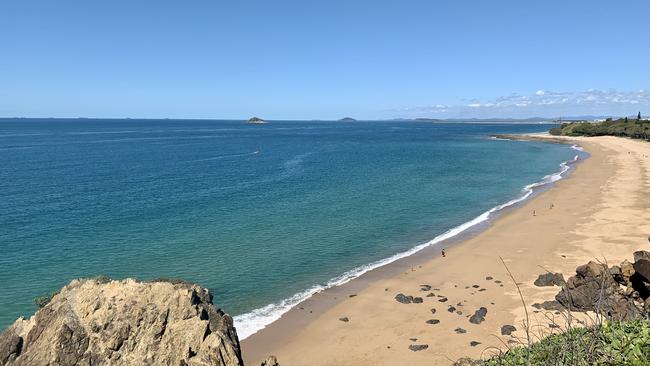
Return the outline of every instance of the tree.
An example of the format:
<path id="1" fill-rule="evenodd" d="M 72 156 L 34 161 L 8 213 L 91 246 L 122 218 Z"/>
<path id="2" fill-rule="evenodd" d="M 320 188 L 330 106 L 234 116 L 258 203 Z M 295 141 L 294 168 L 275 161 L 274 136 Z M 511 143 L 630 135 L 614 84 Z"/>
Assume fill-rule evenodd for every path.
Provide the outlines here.
<path id="1" fill-rule="evenodd" d="M 628 117 L 626 116 L 624 120 L 626 124 L 628 121 Z"/>

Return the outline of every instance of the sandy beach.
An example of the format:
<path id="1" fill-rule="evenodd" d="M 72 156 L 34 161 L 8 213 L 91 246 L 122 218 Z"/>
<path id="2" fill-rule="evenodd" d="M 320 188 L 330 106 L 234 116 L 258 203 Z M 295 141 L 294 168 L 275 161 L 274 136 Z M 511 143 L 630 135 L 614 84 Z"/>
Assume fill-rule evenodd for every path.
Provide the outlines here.
<path id="1" fill-rule="evenodd" d="M 513 282 L 508 276 L 500 256 L 519 283 L 535 326 L 546 327 L 550 321 L 531 304 L 553 299 L 558 287 L 534 287 L 533 282 L 545 269 L 571 276 L 576 266 L 595 259 L 618 262 L 631 257 L 634 250 L 649 249 L 650 221 L 650 146 L 645 142 L 614 137 L 572 138 L 592 156 L 578 165 L 569 178 L 559 181 L 551 188 L 498 218 L 487 230 L 459 244 L 449 247 L 444 258 L 430 251 L 427 258 L 407 259 L 392 267 L 392 271 L 376 277 L 369 273 L 366 278 L 315 296 L 261 331 L 242 341 L 242 350 L 246 364 L 258 364 L 269 354 L 275 355 L 283 366 L 304 365 L 448 365 L 458 358 L 466 356 L 478 358 L 489 353 L 491 347 L 501 347 L 511 338 L 500 335 L 502 325 L 513 325 L 518 329 L 513 335 L 522 337 L 524 310 Z M 480 306 L 487 309 L 485 320 L 479 324 L 470 323 L 469 318 Z M 422 298 L 422 303 L 403 304 L 394 299 L 399 293 Z M 426 349 L 415 352 L 409 349 L 410 345 L 428 345 Z"/>

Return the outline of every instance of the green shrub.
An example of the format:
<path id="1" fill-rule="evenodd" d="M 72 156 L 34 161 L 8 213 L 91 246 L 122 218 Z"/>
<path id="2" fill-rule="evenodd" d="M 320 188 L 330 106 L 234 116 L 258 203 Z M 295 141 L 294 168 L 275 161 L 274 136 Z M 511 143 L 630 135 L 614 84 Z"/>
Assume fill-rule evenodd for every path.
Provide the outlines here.
<path id="1" fill-rule="evenodd" d="M 92 279 L 97 283 L 100 284 L 105 284 L 111 282 L 112 280 L 109 276 L 103 275 L 99 275 Z"/>
<path id="2" fill-rule="evenodd" d="M 529 346 L 520 346 L 481 362 L 476 365 L 489 366 L 512 366 L 527 365 L 526 360 L 529 356 L 529 365 L 534 366 L 560 365 L 583 366 L 628 365 L 633 366 L 650 365 L 650 321 L 643 319 L 621 322 L 606 322 L 601 325 L 587 328 L 574 328 L 569 331 L 549 336 Z"/>
<path id="3" fill-rule="evenodd" d="M 34 303 L 39 309 L 45 307 L 52 299 L 55 296 L 60 292 L 57 291 L 51 294 L 46 293 L 40 296 L 36 297 L 33 301 Z"/>

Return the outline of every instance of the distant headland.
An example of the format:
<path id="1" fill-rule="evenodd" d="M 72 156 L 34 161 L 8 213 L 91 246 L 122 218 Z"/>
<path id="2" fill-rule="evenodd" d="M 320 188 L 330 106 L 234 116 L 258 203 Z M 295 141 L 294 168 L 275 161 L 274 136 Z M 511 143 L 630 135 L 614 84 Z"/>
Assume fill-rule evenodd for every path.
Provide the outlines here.
<path id="1" fill-rule="evenodd" d="M 338 120 L 340 122 L 353 122 L 357 121 L 356 119 L 349 117 L 345 117 Z"/>

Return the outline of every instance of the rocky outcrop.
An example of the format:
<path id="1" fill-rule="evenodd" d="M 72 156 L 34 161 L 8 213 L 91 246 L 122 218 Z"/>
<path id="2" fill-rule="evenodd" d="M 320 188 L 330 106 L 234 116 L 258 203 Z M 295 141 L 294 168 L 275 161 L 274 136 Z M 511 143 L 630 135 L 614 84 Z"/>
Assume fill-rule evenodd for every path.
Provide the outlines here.
<path id="1" fill-rule="evenodd" d="M 261 118 L 257 117 L 251 117 L 247 122 L 247 123 L 252 124 L 263 124 L 267 123 L 266 121 Z"/>
<path id="2" fill-rule="evenodd" d="M 556 301 L 564 307 L 576 311 L 594 311 L 616 320 L 633 319 L 641 315 L 650 316 L 650 253 L 644 251 L 634 252 L 634 264 L 626 260 L 620 264 L 608 268 L 605 264 L 597 263 L 592 261 L 576 268 L 576 275 L 569 278 L 561 291 L 556 296 Z"/>
<path id="3" fill-rule="evenodd" d="M 144 282 L 129 279 L 120 281 L 75 280 L 65 287 L 46 305 L 28 320 L 20 318 L 0 335 L 0 366 L 63 365 L 106 365 L 239 366 L 243 364 L 237 335 L 231 317 L 214 306 L 209 291 L 197 285 L 179 282 Z"/>

